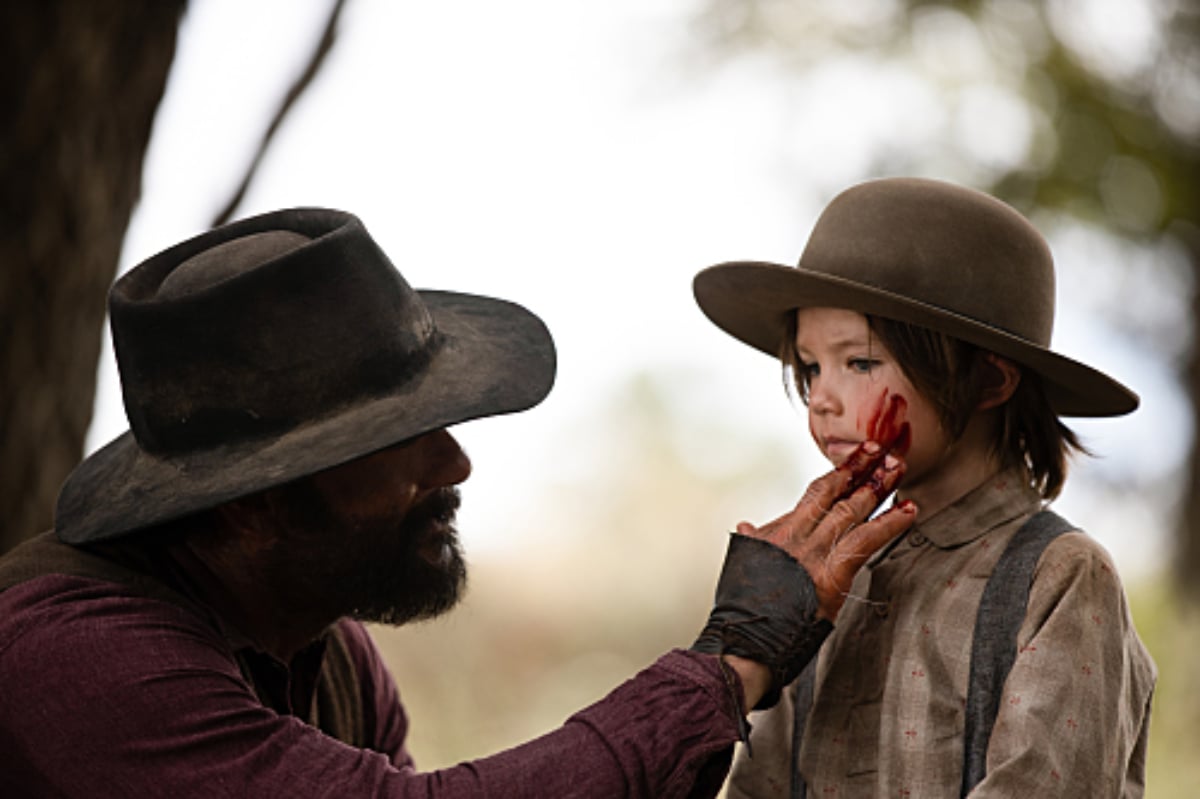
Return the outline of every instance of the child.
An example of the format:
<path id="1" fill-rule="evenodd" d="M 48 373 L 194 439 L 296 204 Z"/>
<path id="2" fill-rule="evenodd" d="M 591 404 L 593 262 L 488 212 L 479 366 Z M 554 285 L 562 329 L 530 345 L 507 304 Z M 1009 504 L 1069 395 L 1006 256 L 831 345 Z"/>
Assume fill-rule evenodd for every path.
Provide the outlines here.
<path id="1" fill-rule="evenodd" d="M 1088 537 L 1042 509 L 1063 487 L 1069 453 L 1083 448 L 1059 416 L 1116 416 L 1136 409 L 1138 397 L 1108 376 L 1049 350 L 1055 296 L 1052 258 L 1044 239 L 1020 214 L 986 194 L 936 181 L 886 178 L 855 186 L 835 198 L 820 217 L 797 267 L 741 262 L 713 266 L 697 275 L 694 292 L 702 309 L 718 326 L 750 346 L 781 357 L 808 409 L 810 433 L 824 456 L 838 465 L 867 437 L 879 441 L 907 462 L 896 497 L 916 503 L 918 521 L 859 571 L 817 660 L 773 708 L 754 716 L 750 747 L 739 748 L 727 795 L 737 797 L 1098 797 L 1141 797 L 1154 666 L 1133 628 L 1120 581 L 1106 552 Z"/>

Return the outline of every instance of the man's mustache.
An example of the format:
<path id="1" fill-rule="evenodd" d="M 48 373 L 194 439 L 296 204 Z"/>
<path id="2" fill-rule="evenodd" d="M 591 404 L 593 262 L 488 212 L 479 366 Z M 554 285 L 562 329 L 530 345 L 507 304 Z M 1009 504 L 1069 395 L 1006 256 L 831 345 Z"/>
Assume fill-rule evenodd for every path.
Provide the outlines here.
<path id="1" fill-rule="evenodd" d="M 419 503 L 413 507 L 405 521 L 405 526 L 413 525 L 421 526 L 429 522 L 439 522 L 445 524 L 451 524 L 461 503 L 461 494 L 458 488 L 451 486 L 437 489 Z"/>

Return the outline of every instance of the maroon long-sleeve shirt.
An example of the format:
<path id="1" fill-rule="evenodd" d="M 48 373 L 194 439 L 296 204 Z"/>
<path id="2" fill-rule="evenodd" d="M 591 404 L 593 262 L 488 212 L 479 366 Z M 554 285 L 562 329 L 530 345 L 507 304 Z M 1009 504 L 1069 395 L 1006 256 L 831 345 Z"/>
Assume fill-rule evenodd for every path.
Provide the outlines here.
<path id="1" fill-rule="evenodd" d="M 146 586 L 97 576 L 93 574 L 44 574 L 20 581 L 0 593 L 0 796 L 27 797 L 442 797 L 714 797 L 724 779 L 741 712 L 715 658 L 690 652 L 672 651 L 602 700 L 571 717 L 561 728 L 512 750 L 436 772 L 418 773 L 404 746 L 409 726 L 395 688 L 364 628 L 346 620 L 286 665 L 258 652 L 209 615 Z M 355 729 L 351 744 L 329 735 L 338 730 Z"/>

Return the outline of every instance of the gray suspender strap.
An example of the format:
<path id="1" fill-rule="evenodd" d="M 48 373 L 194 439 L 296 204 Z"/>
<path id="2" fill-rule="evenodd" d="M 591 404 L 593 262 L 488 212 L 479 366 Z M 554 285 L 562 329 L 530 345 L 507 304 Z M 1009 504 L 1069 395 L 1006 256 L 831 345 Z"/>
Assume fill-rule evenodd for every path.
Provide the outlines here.
<path id="1" fill-rule="evenodd" d="M 1060 516 L 1048 510 L 1042 510 L 1025 523 L 1011 539 L 986 584 L 977 613 L 973 643 L 965 713 L 964 760 L 961 795 L 965 797 L 984 777 L 986 770 L 986 755 L 991 732 L 996 718 L 1005 681 L 1017 654 L 1017 635 L 1025 617 L 1035 568 L 1046 546 L 1058 536 L 1075 528 Z"/>
<path id="2" fill-rule="evenodd" d="M 1035 568 L 1046 546 L 1060 534 L 1075 529 L 1068 521 L 1048 510 L 1042 510 L 1031 517 L 1015 534 L 1002 554 L 985 587 L 977 613 L 965 713 L 964 758 L 962 793 L 964 797 L 982 780 L 986 769 L 986 754 L 1004 683 L 1015 659 L 1017 634 L 1025 616 Z M 799 758 L 805 727 L 813 699 L 816 661 L 815 657 L 794 684 L 791 799 L 806 799 L 806 785 L 799 769 Z"/>

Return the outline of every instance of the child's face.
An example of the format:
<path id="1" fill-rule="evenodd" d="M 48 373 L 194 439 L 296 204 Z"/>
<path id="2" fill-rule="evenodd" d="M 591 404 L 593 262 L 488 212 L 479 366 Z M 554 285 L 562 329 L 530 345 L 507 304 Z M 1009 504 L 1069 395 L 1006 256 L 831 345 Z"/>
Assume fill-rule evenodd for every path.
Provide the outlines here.
<path id="1" fill-rule="evenodd" d="M 907 468 L 904 484 L 911 486 L 935 470 L 950 444 L 932 404 L 916 391 L 889 350 L 871 333 L 866 316 L 856 312 L 831 308 L 808 308 L 797 311 L 796 352 L 809 386 L 808 404 L 810 433 L 823 454 L 835 465 L 840 465 L 861 442 L 869 437 L 881 438 L 880 427 L 891 427 L 895 432 L 907 424 L 908 441 L 900 440 L 895 453 L 904 457 Z M 893 412 L 898 418 L 887 418 Z"/>

